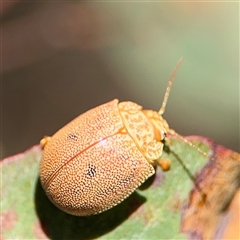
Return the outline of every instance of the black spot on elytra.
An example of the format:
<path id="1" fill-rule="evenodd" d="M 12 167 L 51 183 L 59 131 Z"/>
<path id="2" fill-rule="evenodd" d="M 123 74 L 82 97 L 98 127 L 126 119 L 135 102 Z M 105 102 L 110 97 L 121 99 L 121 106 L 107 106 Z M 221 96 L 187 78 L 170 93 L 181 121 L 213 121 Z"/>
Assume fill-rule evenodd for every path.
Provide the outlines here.
<path id="1" fill-rule="evenodd" d="M 91 178 L 95 176 L 96 174 L 96 170 L 95 166 L 94 166 L 90 164 L 88 166 L 87 177 L 91 177 Z"/>
<path id="2" fill-rule="evenodd" d="M 77 141 L 78 139 L 78 134 L 74 133 L 70 133 L 67 137 L 68 141 L 69 140 Z"/>

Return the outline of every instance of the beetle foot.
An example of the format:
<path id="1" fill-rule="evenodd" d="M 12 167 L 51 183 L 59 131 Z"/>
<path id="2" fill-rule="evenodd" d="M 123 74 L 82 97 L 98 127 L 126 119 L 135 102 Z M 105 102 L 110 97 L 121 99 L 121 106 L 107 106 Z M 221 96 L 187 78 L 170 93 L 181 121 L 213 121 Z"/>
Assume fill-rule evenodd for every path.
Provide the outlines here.
<path id="1" fill-rule="evenodd" d="M 41 139 L 40 143 L 42 147 L 43 150 L 45 147 L 49 142 L 50 140 L 51 142 L 51 137 L 49 136 L 44 136 L 43 139 Z"/>
<path id="2" fill-rule="evenodd" d="M 171 161 L 168 159 L 158 159 L 157 161 L 158 165 L 162 168 L 163 171 L 168 171 L 170 169 L 171 165 Z"/>

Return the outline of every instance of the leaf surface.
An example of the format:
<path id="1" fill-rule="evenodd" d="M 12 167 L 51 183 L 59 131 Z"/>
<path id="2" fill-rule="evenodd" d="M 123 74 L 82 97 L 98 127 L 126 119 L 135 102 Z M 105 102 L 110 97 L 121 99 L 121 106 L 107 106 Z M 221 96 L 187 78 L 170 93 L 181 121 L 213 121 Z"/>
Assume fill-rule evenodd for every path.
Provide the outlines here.
<path id="1" fill-rule="evenodd" d="M 194 148 L 179 140 L 172 138 L 166 143 L 166 148 L 162 158 L 171 160 L 171 167 L 169 171 L 163 172 L 158 166 L 155 176 L 147 181 L 127 199 L 117 206 L 101 214 L 88 217 L 78 217 L 69 215 L 56 208 L 47 198 L 40 184 L 38 170 L 42 150 L 39 146 L 35 146 L 26 152 L 3 160 L 0 164 L 2 174 L 1 195 L 2 212 L 1 213 L 2 227 L 1 231 L 2 239 L 92 239 L 202 239 L 226 236 L 228 227 L 226 217 L 229 213 L 228 208 L 235 194 L 239 188 L 240 170 L 240 154 L 216 145 L 208 139 L 200 137 L 187 137 L 197 146 L 209 154 L 208 158 Z"/>

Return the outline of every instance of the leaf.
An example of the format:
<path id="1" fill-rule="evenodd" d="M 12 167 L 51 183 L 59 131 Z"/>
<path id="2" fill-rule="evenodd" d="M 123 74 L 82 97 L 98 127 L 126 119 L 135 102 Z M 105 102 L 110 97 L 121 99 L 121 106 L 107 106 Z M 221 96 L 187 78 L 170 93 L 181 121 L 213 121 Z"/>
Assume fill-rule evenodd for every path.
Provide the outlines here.
<path id="1" fill-rule="evenodd" d="M 207 139 L 199 137 L 187 137 L 204 151 L 210 153 L 211 159 L 206 157 L 198 151 L 182 141 L 172 138 L 167 142 L 163 158 L 171 159 L 171 169 L 165 173 L 158 167 L 155 176 L 151 178 L 129 197 L 119 205 L 101 214 L 89 217 L 78 217 L 69 215 L 59 210 L 48 200 L 40 183 L 38 173 L 38 168 L 41 155 L 41 146 L 35 146 L 24 153 L 3 160 L 0 164 L 2 174 L 1 199 L 2 210 L 1 214 L 2 224 L 1 234 L 3 239 L 91 239 L 95 238 L 103 239 L 203 239 L 216 237 L 220 238 L 223 233 L 225 238 L 229 233 L 225 231 L 228 206 L 239 186 L 240 170 L 240 155 L 215 144 Z"/>
<path id="2" fill-rule="evenodd" d="M 209 161 L 207 165 L 203 168 L 196 178 L 196 184 L 197 188 L 193 189 L 190 195 L 189 203 L 183 215 L 182 230 L 188 232 L 192 239 L 221 239 L 226 223 L 226 213 L 234 197 L 240 186 L 240 155 L 221 146 L 216 146 L 213 142 L 209 142 L 213 154 L 212 161 Z M 204 192 L 205 196 L 202 195 L 198 188 Z M 235 230 L 238 235 L 240 230 Z"/>

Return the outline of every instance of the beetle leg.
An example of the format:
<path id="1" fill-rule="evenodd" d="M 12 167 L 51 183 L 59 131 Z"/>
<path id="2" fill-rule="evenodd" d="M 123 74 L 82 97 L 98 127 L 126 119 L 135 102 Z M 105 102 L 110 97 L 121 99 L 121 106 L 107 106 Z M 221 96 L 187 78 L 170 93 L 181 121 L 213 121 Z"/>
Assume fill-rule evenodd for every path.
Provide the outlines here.
<path id="1" fill-rule="evenodd" d="M 162 168 L 163 171 L 168 171 L 170 169 L 171 165 L 171 163 L 169 159 L 158 159 L 157 161 L 158 165 Z"/>
<path id="2" fill-rule="evenodd" d="M 51 137 L 49 136 L 45 136 L 43 137 L 45 138 L 41 139 L 40 143 L 42 147 L 43 150 L 45 147 L 49 142 L 50 140 L 51 142 Z"/>

